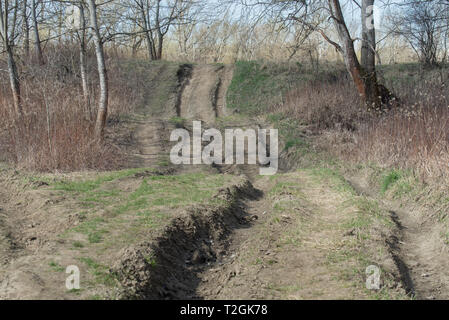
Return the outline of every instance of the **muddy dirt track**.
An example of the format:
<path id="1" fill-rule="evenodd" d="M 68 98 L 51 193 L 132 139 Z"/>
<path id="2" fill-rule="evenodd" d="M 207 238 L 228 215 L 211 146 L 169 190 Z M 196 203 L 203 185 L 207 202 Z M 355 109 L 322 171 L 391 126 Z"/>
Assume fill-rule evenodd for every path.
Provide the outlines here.
<path id="1" fill-rule="evenodd" d="M 445 270 L 448 259 L 447 249 L 441 239 L 441 227 L 434 223 L 431 218 L 423 219 L 424 215 L 422 211 L 412 207 L 401 207 L 396 203 L 383 199 L 376 199 L 380 204 L 391 216 L 391 218 L 397 227 L 398 232 L 390 240 L 390 249 L 400 273 L 401 280 L 408 294 L 418 299 L 428 300 L 443 299 L 449 299 L 449 276 Z M 363 177 L 351 176 L 348 180 L 357 193 L 373 198 L 378 198 L 374 192 L 370 189 L 366 181 Z"/>
<path id="2" fill-rule="evenodd" d="M 179 240 L 179 234 L 166 234 L 165 252 L 161 258 L 170 272 L 164 271 L 162 278 L 139 280 L 149 285 L 138 294 L 138 298 L 167 299 L 277 299 L 356 299 L 369 297 L 365 290 L 348 289 L 344 281 L 335 281 L 335 273 L 327 266 L 332 244 L 347 241 L 331 227 L 338 224 L 346 218 L 337 214 L 334 209 L 339 206 L 339 196 L 329 187 L 310 185 L 310 189 L 302 191 L 307 195 L 308 204 L 298 205 L 299 215 L 282 215 L 281 228 L 272 223 L 270 213 L 274 203 L 284 200 L 282 195 L 278 199 L 267 196 L 274 184 L 266 179 L 254 180 L 258 170 L 257 166 L 242 165 L 238 166 L 217 166 L 212 169 L 218 172 L 243 175 L 251 186 L 240 190 L 241 195 L 232 201 L 230 208 L 221 208 L 227 213 L 231 212 L 232 219 L 223 224 L 222 217 L 202 225 L 200 235 L 185 226 L 176 231 L 184 235 Z M 435 245 L 435 238 L 428 238 L 432 231 L 420 225 L 408 213 L 395 209 L 391 203 L 382 205 L 396 226 L 395 232 L 382 240 L 377 245 L 389 252 L 382 258 L 395 284 L 390 284 L 399 295 L 423 299 L 447 298 L 449 280 L 443 271 L 447 255 L 441 253 L 441 246 Z M 226 102 L 226 90 L 232 80 L 232 68 L 205 65 L 193 67 L 186 72 L 177 109 L 177 116 L 190 120 L 200 120 L 207 126 L 212 126 L 217 118 L 227 115 Z M 298 248 L 279 249 L 279 238 L 295 231 L 291 229 L 311 222 L 306 244 Z M 120 265 L 119 270 L 128 270 L 143 253 L 132 252 L 126 266 Z M 153 126 L 147 126 L 142 130 L 155 141 L 157 135 Z M 306 184 L 311 178 L 306 175 L 294 175 L 299 185 Z M 249 127 L 243 122 L 228 123 L 228 127 Z M 375 197 L 363 192 L 355 182 L 349 181 L 357 192 Z M 166 251 L 175 251 L 174 256 L 181 256 L 181 260 L 168 257 Z M 263 125 L 253 120 L 253 129 Z M 174 244 L 190 239 L 179 248 Z M 159 154 L 163 149 L 153 149 L 152 154 Z M 292 202 L 300 200 L 290 195 Z M 253 261 L 248 261 L 248 255 L 253 255 Z M 266 238 L 260 239 L 259 235 L 265 233 Z M 286 174 L 285 180 L 293 178 Z M 219 229 L 220 237 L 214 235 Z M 143 145 L 148 145 L 145 139 Z"/>
<path id="3" fill-rule="evenodd" d="M 313 171 L 296 170 L 291 166 L 275 177 L 258 177 L 258 166 L 215 166 L 177 166 L 155 173 L 162 175 L 174 175 L 192 172 L 235 175 L 239 179 L 234 185 L 222 188 L 214 197 L 221 200 L 220 205 L 189 208 L 165 227 L 157 238 L 128 247 L 118 253 L 108 271 L 119 280 L 118 287 L 105 293 L 107 298 L 132 299 L 354 299 L 391 298 L 448 299 L 449 277 L 445 271 L 448 254 L 438 240 L 438 231 L 429 223 L 420 224 L 416 213 L 375 198 L 361 179 L 347 179 L 359 196 L 339 192 L 330 180 L 321 180 Z M 20 189 L 16 173 L 7 170 L 0 177 L 3 188 L 0 192 L 0 299 L 76 299 L 76 297 L 56 292 L 61 277 L 49 272 L 39 272 L 35 270 L 48 268 L 47 262 L 56 254 L 63 257 L 72 254 L 55 235 L 60 230 L 77 225 L 82 218 L 71 210 L 75 202 L 39 190 L 43 182 L 31 182 L 33 190 L 25 192 Z M 151 168 L 167 161 L 170 148 L 169 137 L 172 130 L 181 127 L 191 131 L 192 120 L 202 121 L 204 128 L 216 126 L 218 120 L 233 114 L 226 108 L 226 91 L 232 80 L 232 67 L 213 65 L 182 65 L 177 72 L 178 81 L 167 103 L 161 110 L 136 114 L 121 127 L 119 144 L 128 152 L 130 168 Z M 360 216 L 360 209 L 351 203 L 359 197 L 369 197 L 380 202 L 385 218 L 394 224 L 390 229 L 377 224 L 369 233 L 368 241 L 359 234 L 357 228 L 349 227 Z M 352 270 L 360 269 L 360 261 L 382 266 L 385 273 L 384 285 L 389 290 L 388 295 L 380 296 L 365 289 L 365 277 Z M 239 117 L 225 122 L 226 127 L 258 128 L 267 126 L 257 120 Z M 120 182 L 126 187 L 134 181 Z"/>

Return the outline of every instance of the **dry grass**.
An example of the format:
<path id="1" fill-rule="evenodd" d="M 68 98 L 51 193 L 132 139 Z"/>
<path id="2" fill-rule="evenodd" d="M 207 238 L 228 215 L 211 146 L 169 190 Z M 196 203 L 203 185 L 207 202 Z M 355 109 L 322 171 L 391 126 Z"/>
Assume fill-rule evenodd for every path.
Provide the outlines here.
<path id="1" fill-rule="evenodd" d="M 13 111 L 9 83 L 4 73 L 0 85 L 0 159 L 15 163 L 18 167 L 41 171 L 50 171 L 59 170 L 66 171 L 92 169 L 105 170 L 116 168 L 121 164 L 122 159 L 120 151 L 113 145 L 105 143 L 101 144 L 95 143 L 93 139 L 93 132 L 98 94 L 94 55 L 90 54 L 88 64 L 88 74 L 90 86 L 90 101 L 85 101 L 82 92 L 78 61 L 78 49 L 65 45 L 46 49 L 47 60 L 52 62 L 42 66 L 24 64 L 20 65 L 21 76 L 21 91 L 25 116 L 19 124 Z M 134 107 L 139 95 L 138 86 L 133 86 L 138 80 L 134 75 L 134 81 L 129 80 L 130 75 L 115 62 L 108 61 L 110 84 L 109 115 L 111 120 L 128 112 Z"/>
<path id="2" fill-rule="evenodd" d="M 300 122 L 311 127 L 316 130 L 335 128 L 345 129 L 353 131 L 360 122 L 366 117 L 366 113 L 360 108 L 361 103 L 358 95 L 345 75 L 341 75 L 341 78 L 337 78 L 332 80 L 319 80 L 310 82 L 295 89 L 291 90 L 284 95 L 283 103 L 275 106 L 270 110 L 273 112 L 281 112 L 290 117 L 300 120 Z"/>
<path id="3" fill-rule="evenodd" d="M 367 113 L 361 109 L 359 100 L 351 83 L 344 76 L 335 81 L 311 83 L 291 91 L 285 97 L 285 101 L 283 105 L 275 107 L 273 111 L 285 113 L 289 116 L 299 120 L 306 125 L 311 126 L 314 132 L 319 134 L 319 144 L 345 160 L 373 162 L 383 167 L 396 167 L 406 169 L 411 169 L 425 178 L 449 178 L 449 91 L 441 78 L 424 79 L 414 82 L 404 82 L 393 88 L 395 93 L 401 100 L 401 107 L 380 116 Z"/>

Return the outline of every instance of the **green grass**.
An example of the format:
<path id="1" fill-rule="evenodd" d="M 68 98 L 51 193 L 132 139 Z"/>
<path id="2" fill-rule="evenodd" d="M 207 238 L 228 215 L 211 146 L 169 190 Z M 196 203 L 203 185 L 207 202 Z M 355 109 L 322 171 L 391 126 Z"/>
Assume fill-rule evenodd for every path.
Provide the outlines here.
<path id="1" fill-rule="evenodd" d="M 77 249 L 82 248 L 84 247 L 84 244 L 83 243 L 79 241 L 75 241 L 73 244 L 74 249 L 75 248 L 79 248 Z"/>
<path id="2" fill-rule="evenodd" d="M 280 144 L 284 151 L 289 151 L 289 157 L 295 160 L 298 166 L 307 163 L 316 163 L 318 158 L 314 152 L 311 152 L 309 143 L 301 133 L 301 128 L 302 124 L 299 120 L 288 117 L 279 113 L 272 113 L 267 116 L 267 121 L 271 123 L 274 128 L 278 129 Z"/>
<path id="3" fill-rule="evenodd" d="M 396 170 L 392 170 L 384 176 L 382 181 L 381 190 L 381 191 L 384 195 L 386 191 L 402 177 L 402 173 L 400 171 Z"/>
<path id="4" fill-rule="evenodd" d="M 171 118 L 170 117 L 169 122 L 174 125 L 178 128 L 183 128 L 185 124 L 186 121 L 187 120 L 181 117 L 175 116 Z"/>
<path id="5" fill-rule="evenodd" d="M 102 240 L 102 233 L 100 232 L 95 232 L 93 233 L 89 233 L 88 235 L 88 239 L 89 243 L 100 243 Z"/>
<path id="6" fill-rule="evenodd" d="M 85 264 L 88 268 L 89 273 L 94 277 L 94 282 L 98 284 L 100 284 L 111 287 L 115 285 L 116 281 L 114 276 L 108 272 L 109 268 L 97 262 L 93 259 L 89 257 L 83 257 L 79 259 L 79 260 Z"/>
<path id="7" fill-rule="evenodd" d="M 102 174 L 97 178 L 92 180 L 70 181 L 62 181 L 54 183 L 52 186 L 54 190 L 69 192 L 83 193 L 87 193 L 99 188 L 102 184 L 120 179 L 134 175 L 137 173 L 146 171 L 149 169 L 132 169 L 113 172 Z"/>
<path id="8" fill-rule="evenodd" d="M 238 109 L 241 113 L 253 115 L 265 113 L 268 107 L 283 101 L 283 94 L 289 90 L 297 87 L 313 80 L 320 80 L 324 81 L 332 79 L 344 69 L 340 64 L 322 64 L 318 70 L 313 69 L 307 65 L 288 63 L 281 63 L 250 61 L 239 61 L 235 63 L 233 79 L 228 89 L 227 98 L 227 106 L 232 110 Z"/>
<path id="9" fill-rule="evenodd" d="M 105 228 L 106 223 L 106 219 L 102 217 L 94 217 L 89 220 L 83 222 L 77 226 L 71 229 L 66 231 L 63 235 L 64 236 L 72 232 L 80 233 L 86 236 L 89 243 L 94 244 L 102 242 L 104 235 L 108 233 L 108 232 Z M 86 245 L 76 240 L 73 244 L 73 248 L 82 248 Z"/>
<path id="10" fill-rule="evenodd" d="M 151 255 L 149 256 L 144 257 L 145 260 L 148 264 L 149 265 L 153 268 L 157 266 L 157 262 L 155 257 Z"/>
<path id="11" fill-rule="evenodd" d="M 285 69 L 278 65 L 272 64 L 268 66 L 256 61 L 238 61 L 235 66 L 233 79 L 228 89 L 227 98 L 227 106 L 232 110 L 239 109 L 242 113 L 253 114 L 260 113 L 267 109 L 270 105 L 281 98 L 281 93 L 286 91 L 291 83 L 297 83 L 305 77 L 302 74 Z"/>
<path id="12" fill-rule="evenodd" d="M 285 144 L 284 150 L 287 151 L 292 148 L 295 147 L 301 147 L 308 146 L 308 144 L 301 138 L 290 138 Z"/>
<path id="13" fill-rule="evenodd" d="M 103 201 L 92 201 L 94 207 L 88 212 L 86 220 L 68 232 L 68 236 L 72 233 L 80 233 L 86 236 L 86 242 L 73 242 L 73 247 L 88 250 L 91 256 L 94 252 L 100 257 L 112 250 L 117 250 L 125 245 L 141 240 L 143 236 L 148 237 L 148 231 L 163 228 L 178 210 L 198 203 L 219 204 L 222 200 L 211 199 L 218 189 L 230 183 L 236 177 L 224 175 L 210 175 L 203 173 L 193 173 L 174 176 L 152 176 L 136 180 L 139 183 L 133 191 L 120 192 L 119 196 L 110 197 L 107 208 L 104 208 Z M 99 283 L 108 286 L 113 286 L 115 279 L 110 275 L 106 266 L 89 257 L 79 259 L 87 265 L 95 283 Z M 105 191 L 97 179 L 92 193 L 99 195 L 105 195 Z M 151 266 L 158 265 L 153 257 L 149 256 L 146 262 Z M 69 192 L 87 189 L 85 188 L 69 188 Z M 86 200 L 83 196 L 86 192 L 82 192 L 80 199 L 81 203 Z M 115 195 L 115 191 L 106 195 Z M 104 177 L 99 181 L 105 181 Z M 96 258 L 102 262 L 102 258 Z"/>
<path id="14" fill-rule="evenodd" d="M 128 197 L 127 201 L 118 205 L 113 211 L 117 214 L 122 214 L 130 211 L 134 211 L 148 219 L 150 212 L 158 212 L 157 207 L 179 208 L 194 203 L 200 203 L 211 197 L 219 186 L 226 183 L 228 178 L 224 176 L 211 176 L 201 173 L 190 174 L 174 176 L 155 176 L 144 179 L 138 189 L 131 193 Z"/>
<path id="15" fill-rule="evenodd" d="M 134 190 L 125 192 L 120 190 L 120 183 L 112 191 L 110 183 L 105 191 L 100 181 L 111 181 L 112 177 L 110 176 L 94 180 L 95 183 L 83 182 L 70 182 L 70 188 L 64 188 L 65 192 L 71 193 L 81 206 L 89 209 L 79 214 L 82 218 L 78 225 L 64 232 L 61 236 L 66 239 L 72 239 L 74 248 L 90 248 L 94 244 L 98 250 L 103 250 L 116 245 L 119 240 L 128 243 L 136 241 L 136 234 L 140 234 L 163 227 L 175 213 L 190 205 L 205 203 L 219 205 L 224 200 L 212 198 L 219 188 L 231 183 L 236 177 L 228 175 L 211 175 L 203 173 L 193 173 L 173 176 L 152 176 L 135 180 L 136 186 Z M 73 237 L 74 233 L 83 234 L 85 238 L 82 243 Z M 86 184 L 90 189 L 93 184 L 96 188 L 88 192 L 82 192 L 78 190 L 86 190 Z"/>
<path id="16" fill-rule="evenodd" d="M 52 260 L 49 264 L 50 267 L 53 271 L 58 272 L 64 272 L 65 269 L 58 263 L 53 261 Z"/>
<path id="17" fill-rule="evenodd" d="M 326 166 L 319 166 L 311 168 L 305 169 L 305 170 L 314 177 L 320 182 L 324 182 L 330 185 L 334 190 L 352 195 L 355 195 L 355 191 L 352 187 L 341 174 L 337 168 L 330 167 Z"/>
<path id="18" fill-rule="evenodd" d="M 82 293 L 82 289 L 73 289 L 66 291 L 71 294 L 77 295 L 78 296 Z"/>

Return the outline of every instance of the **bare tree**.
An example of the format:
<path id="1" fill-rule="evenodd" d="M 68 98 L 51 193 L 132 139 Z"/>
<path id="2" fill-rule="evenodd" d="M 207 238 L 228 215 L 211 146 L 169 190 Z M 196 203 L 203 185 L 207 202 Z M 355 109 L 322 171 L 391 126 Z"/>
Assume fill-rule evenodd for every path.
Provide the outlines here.
<path id="1" fill-rule="evenodd" d="M 438 54 L 441 48 L 443 52 L 441 56 L 441 60 L 445 59 L 446 55 L 446 50 L 445 45 L 448 32 L 449 20 L 449 2 L 438 0 L 409 0 L 400 4 L 391 20 L 392 33 L 402 36 L 410 45 L 417 55 L 420 61 L 425 65 L 432 66 L 438 64 L 439 61 Z"/>
<path id="2" fill-rule="evenodd" d="M 44 59 L 42 50 L 40 37 L 39 30 L 39 26 L 37 17 L 38 15 L 37 11 L 39 2 L 41 1 L 37 0 L 32 0 L 32 9 L 31 9 L 33 25 L 34 34 L 34 38 L 35 52 L 36 58 L 39 64 L 42 65 L 44 64 Z"/>
<path id="3" fill-rule="evenodd" d="M 180 54 L 185 58 L 188 56 L 189 47 L 189 43 L 191 39 L 195 29 L 199 23 L 200 19 L 201 10 L 203 10 L 203 6 L 198 6 L 192 1 L 186 1 L 185 10 L 181 11 L 178 16 L 177 21 L 175 28 L 175 36 L 177 40 Z"/>
<path id="4" fill-rule="evenodd" d="M 102 140 L 104 135 L 104 131 L 106 123 L 108 110 L 108 100 L 109 92 L 107 72 L 105 61 L 103 45 L 103 41 L 100 32 L 97 16 L 97 6 L 94 0 L 88 0 L 88 5 L 90 13 L 90 23 L 93 34 L 93 39 L 95 46 L 96 55 L 97 59 L 97 66 L 99 77 L 100 93 L 100 97 L 97 115 L 95 130 L 95 135 L 98 140 Z"/>
<path id="5" fill-rule="evenodd" d="M 12 16 L 16 16 L 18 8 L 18 6 L 11 7 L 8 0 L 2 0 L 0 3 L 0 39 L 7 54 L 7 61 L 9 77 L 15 111 L 18 117 L 21 118 L 23 114 L 21 97 L 20 88 L 20 82 L 13 51 L 14 45 L 14 37 L 13 32 L 9 30 L 9 17 L 11 12 L 14 12 Z"/>
<path id="6" fill-rule="evenodd" d="M 88 86 L 87 65 L 87 45 L 89 41 L 89 37 L 87 33 L 87 26 L 85 10 L 85 5 L 84 1 L 74 1 L 72 6 L 68 8 L 69 14 L 69 23 L 71 27 L 75 33 L 79 44 L 79 51 L 80 73 L 84 100 L 88 109 L 90 105 L 90 95 Z"/>
<path id="7" fill-rule="evenodd" d="M 77 33 L 80 46 L 80 71 L 83 91 L 85 102 L 89 107 L 90 101 L 90 97 L 88 85 L 87 72 L 87 61 L 86 63 L 87 55 L 87 43 L 88 41 L 86 33 L 86 20 L 85 15 L 84 4 L 82 1 L 79 5 L 79 20 L 80 18 L 79 25 L 80 29 Z"/>
<path id="8" fill-rule="evenodd" d="M 29 19 L 27 11 L 28 7 L 27 6 L 27 0 L 23 0 L 22 3 L 22 23 L 23 43 L 23 47 L 25 55 L 27 59 L 30 57 L 29 34 L 30 29 L 29 27 L 29 23 L 28 19 Z"/>
<path id="9" fill-rule="evenodd" d="M 138 18 L 133 19 L 141 28 L 145 36 L 145 39 L 149 56 L 151 60 L 158 60 L 162 59 L 163 47 L 164 41 L 167 34 L 178 18 L 184 12 L 189 8 L 189 1 L 177 0 L 133 0 L 138 13 Z"/>
<path id="10" fill-rule="evenodd" d="M 358 38 L 352 36 L 349 29 L 339 0 L 281 1 L 273 0 L 271 3 L 271 8 L 278 20 L 283 21 L 293 20 L 318 33 L 341 54 L 344 60 L 346 68 L 352 79 L 360 95 L 366 106 L 370 109 L 380 109 L 387 103 L 391 95 L 388 90 L 378 84 L 375 67 L 376 53 L 376 43 L 374 25 L 374 18 L 372 8 L 375 0 L 362 0 L 361 4 L 354 1 L 361 11 L 361 19 L 359 23 L 362 27 L 362 59 L 359 61 L 354 43 Z M 338 40 L 332 40 L 327 31 L 322 25 L 327 21 L 331 21 L 338 36 Z M 321 16 L 327 16 L 326 20 L 317 21 L 313 19 L 316 15 Z"/>

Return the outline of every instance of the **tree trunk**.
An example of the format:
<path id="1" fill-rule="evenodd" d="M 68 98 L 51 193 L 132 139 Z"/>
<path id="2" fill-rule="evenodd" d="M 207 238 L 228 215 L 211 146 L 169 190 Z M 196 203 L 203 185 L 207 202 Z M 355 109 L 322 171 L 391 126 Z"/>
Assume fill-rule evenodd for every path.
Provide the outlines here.
<path id="1" fill-rule="evenodd" d="M 163 36 L 160 24 L 160 1 L 162 0 L 157 0 L 156 11 L 155 22 L 155 26 L 157 33 L 157 41 L 158 45 L 155 58 L 156 60 L 160 60 L 162 57 L 163 40 Z"/>
<path id="2" fill-rule="evenodd" d="M 8 71 L 10 80 L 10 84 L 12 92 L 15 111 L 19 119 L 21 118 L 23 114 L 21 97 L 20 90 L 20 84 L 17 70 L 12 48 L 9 44 L 6 45 L 7 57 Z"/>
<path id="3" fill-rule="evenodd" d="M 147 45 L 148 53 L 148 57 L 149 55 L 150 60 L 154 60 L 156 59 L 155 56 L 154 44 L 148 32 L 145 32 L 145 38 Z"/>
<path id="4" fill-rule="evenodd" d="M 156 60 L 161 60 L 162 58 L 163 46 L 163 42 L 164 38 L 162 33 L 159 30 L 158 33 L 158 47 L 157 51 Z"/>
<path id="5" fill-rule="evenodd" d="M 104 135 L 104 128 L 105 128 L 108 110 L 108 85 L 107 72 L 104 55 L 103 45 L 98 25 L 96 5 L 94 0 L 88 0 L 90 13 L 91 27 L 93 31 L 93 37 L 95 46 L 97 61 L 97 65 L 99 77 L 100 87 L 100 98 L 96 122 L 95 131 L 95 135 L 97 140 L 102 140 Z"/>
<path id="6" fill-rule="evenodd" d="M 0 4 L 0 38 L 2 42 L 4 48 L 7 54 L 7 61 L 8 71 L 10 83 L 13 99 L 13 103 L 16 115 L 19 120 L 22 118 L 22 104 L 20 90 L 20 84 L 17 70 L 16 65 L 14 58 L 13 50 L 14 38 L 10 39 L 9 36 L 9 32 L 8 28 L 9 24 L 8 18 L 9 14 L 9 7 L 7 2 L 4 3 L 4 9 L 2 1 Z M 17 7 L 14 9 L 17 10 Z"/>
<path id="7" fill-rule="evenodd" d="M 133 37 L 132 52 L 132 58 L 136 58 L 137 56 L 138 51 L 140 46 L 141 46 L 142 38 L 140 37 L 135 36 Z"/>
<path id="8" fill-rule="evenodd" d="M 26 59 L 28 60 L 30 56 L 29 33 L 29 25 L 27 13 L 27 0 L 23 0 L 22 17 L 22 30 L 24 39 L 23 42 L 23 47 Z"/>
<path id="9" fill-rule="evenodd" d="M 362 3 L 361 15 L 362 23 L 362 35 L 361 58 L 361 65 L 365 72 L 364 79 L 366 90 L 367 102 L 373 106 L 371 107 L 377 108 L 381 106 L 381 101 L 375 65 L 376 63 L 376 39 L 374 23 L 374 15 L 373 6 L 375 0 L 363 0 Z"/>
<path id="10" fill-rule="evenodd" d="M 145 40 L 147 46 L 148 54 L 150 60 L 156 60 L 156 52 L 154 43 L 153 36 L 149 20 L 150 19 L 148 13 L 149 13 L 149 9 L 147 4 L 140 0 L 139 5 L 139 6 L 141 17 L 143 24 Z"/>
<path id="11" fill-rule="evenodd" d="M 150 60 L 155 60 L 156 58 L 154 42 L 152 38 L 152 36 L 149 24 L 145 16 L 145 14 L 143 11 L 142 13 L 144 21 L 145 33 L 144 31 L 145 37 L 145 39 L 147 46 L 148 53 Z"/>
<path id="12" fill-rule="evenodd" d="M 82 84 L 83 94 L 84 99 L 89 112 L 90 117 L 90 99 L 89 92 L 87 75 L 86 58 L 86 23 L 84 9 L 83 5 L 81 3 L 80 7 L 80 25 L 81 29 L 80 42 L 80 71 Z"/>
<path id="13" fill-rule="evenodd" d="M 354 47 L 353 39 L 351 37 L 345 22 L 339 0 L 329 0 L 329 5 L 333 16 L 332 17 L 341 43 L 341 47 L 345 64 L 347 69 L 351 76 L 361 98 L 368 108 L 374 108 L 376 109 L 381 108 L 380 100 L 377 95 L 375 97 L 373 93 L 377 88 L 377 81 L 375 73 L 367 77 L 367 73 L 360 64 L 357 57 Z M 362 23 L 365 24 L 367 20 L 363 20 Z M 374 63 L 373 66 L 375 68 Z"/>
<path id="14" fill-rule="evenodd" d="M 40 65 L 44 65 L 44 59 L 41 46 L 39 31 L 37 17 L 37 1 L 39 0 L 32 0 L 32 12 L 33 22 L 35 41 L 35 52 L 37 60 Z"/>
<path id="15" fill-rule="evenodd" d="M 10 39 L 15 39 L 16 35 L 17 18 L 19 7 L 19 5 L 18 0 L 15 0 L 13 14 L 12 24 L 11 26 Z"/>

